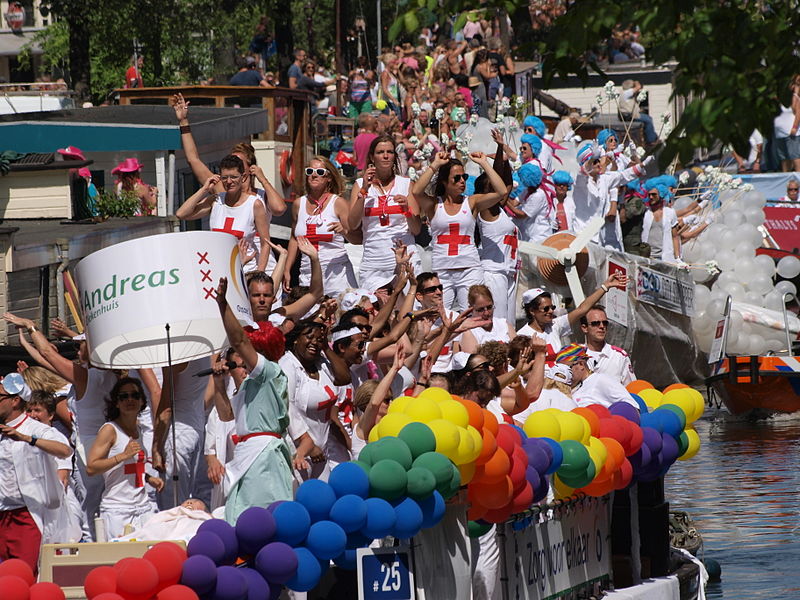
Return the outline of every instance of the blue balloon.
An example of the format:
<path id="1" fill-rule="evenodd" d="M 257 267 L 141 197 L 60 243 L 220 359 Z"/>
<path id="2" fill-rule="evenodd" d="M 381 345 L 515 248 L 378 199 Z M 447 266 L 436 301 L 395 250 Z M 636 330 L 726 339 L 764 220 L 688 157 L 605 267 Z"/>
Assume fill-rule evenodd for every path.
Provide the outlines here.
<path id="1" fill-rule="evenodd" d="M 609 412 L 613 415 L 618 415 L 636 424 L 640 424 L 640 415 L 638 410 L 629 403 L 623 401 L 619 401 L 612 404 L 609 408 Z"/>
<path id="2" fill-rule="evenodd" d="M 222 566 L 217 569 L 217 577 L 213 600 L 246 600 L 248 593 L 248 589 L 246 577 L 240 573 L 238 568 L 230 566 Z"/>
<path id="3" fill-rule="evenodd" d="M 346 570 L 357 570 L 357 549 L 346 549 L 343 553 L 333 559 L 335 564 L 339 567 Z"/>
<path id="4" fill-rule="evenodd" d="M 522 442 L 524 443 L 528 438 L 527 434 L 524 431 L 520 426 L 513 424 L 511 424 L 512 427 L 517 430 L 520 435 Z"/>
<path id="5" fill-rule="evenodd" d="M 202 554 L 196 554 L 188 558 L 183 562 L 180 583 L 192 589 L 199 595 L 204 595 L 214 590 L 216 584 L 217 574 L 217 569 L 212 559 Z"/>
<path id="6" fill-rule="evenodd" d="M 387 501 L 380 498 L 370 498 L 365 501 L 367 506 L 367 522 L 361 530 L 363 534 L 371 539 L 376 539 L 385 537 L 391 533 L 396 521 L 396 515 L 393 507 Z"/>
<path id="7" fill-rule="evenodd" d="M 417 502 L 422 511 L 423 518 L 421 528 L 429 528 L 434 526 L 439 523 L 444 516 L 446 509 L 446 505 L 444 499 L 438 490 L 435 490 L 430 496 L 423 500 Z"/>
<path id="8" fill-rule="evenodd" d="M 563 451 L 560 444 L 551 438 L 543 437 L 539 439 L 547 443 L 552 452 L 552 458 L 550 466 L 545 472 L 547 474 L 552 474 L 560 468 L 563 460 Z"/>
<path id="9" fill-rule="evenodd" d="M 286 584 L 286 587 L 294 591 L 303 592 L 311 591 L 317 584 L 322 574 L 322 567 L 318 559 L 313 555 L 309 549 L 303 547 L 299 547 L 294 549 L 298 559 L 298 565 L 296 573 Z"/>
<path id="10" fill-rule="evenodd" d="M 198 528 L 197 532 L 211 532 L 217 535 L 223 542 L 225 549 L 225 554 L 223 560 L 223 564 L 233 564 L 238 556 L 238 542 L 235 530 L 227 521 L 220 519 L 211 519 L 203 522 Z"/>
<path id="11" fill-rule="evenodd" d="M 267 510 L 274 514 L 274 511 L 277 507 L 285 502 L 287 502 L 283 500 L 279 500 L 271 503 L 267 508 Z"/>
<path id="12" fill-rule="evenodd" d="M 209 531 L 198 531 L 189 541 L 187 545 L 187 554 L 190 558 L 196 555 L 202 555 L 208 557 L 217 565 L 223 564 L 226 556 L 226 549 L 223 541 L 216 533 Z"/>
<path id="13" fill-rule="evenodd" d="M 263 547 L 258 553 L 255 558 L 255 568 L 266 580 L 279 586 L 284 584 L 295 575 L 297 568 L 298 560 L 293 548 L 287 544 L 280 542 L 273 542 Z"/>
<path id="14" fill-rule="evenodd" d="M 365 501 L 362 497 L 352 494 L 348 494 L 340 497 L 334 504 L 330 511 L 330 519 L 334 522 L 340 525 L 343 530 L 347 533 L 358 531 L 366 524 L 367 516 L 367 507 Z"/>
<path id="15" fill-rule="evenodd" d="M 675 438 L 679 437 L 683 430 L 683 425 L 679 416 L 675 413 L 666 409 L 654 411 L 653 416 L 658 415 L 662 425 L 661 432 Z"/>
<path id="16" fill-rule="evenodd" d="M 298 488 L 295 495 L 295 500 L 304 506 L 308 512 L 312 522 L 315 522 L 328 519 L 331 508 L 336 500 L 336 495 L 329 484 L 319 479 L 310 479 L 303 482 Z"/>
<path id="17" fill-rule="evenodd" d="M 643 399 L 639 395 L 631 393 L 631 397 L 635 400 L 639 407 L 640 415 L 649 414 L 649 409 Z"/>
<path id="18" fill-rule="evenodd" d="M 244 576 L 247 584 L 247 600 L 261 600 L 268 599 L 271 594 L 271 588 L 267 581 L 262 577 L 258 571 L 250 568 L 239 568 L 240 573 Z"/>
<path id="19" fill-rule="evenodd" d="M 331 521 L 326 521 L 322 520 L 312 524 L 309 530 L 305 545 L 319 560 L 331 560 L 343 552 L 345 548 L 347 537 L 343 529 L 337 524 Z"/>
<path id="20" fill-rule="evenodd" d="M 546 498 L 550 486 L 549 479 L 544 475 L 540 477 L 540 486 L 535 488 L 534 489 L 533 503 L 538 502 Z"/>
<path id="21" fill-rule="evenodd" d="M 369 490 L 370 488 L 368 475 L 362 468 L 355 464 L 350 462 L 346 462 L 338 465 L 331 471 L 328 482 L 338 498 L 347 495 L 356 495 L 366 500 L 369 496 Z"/>
<path id="22" fill-rule="evenodd" d="M 394 503 L 394 509 L 396 516 L 396 522 L 392 534 L 395 537 L 401 539 L 408 539 L 417 534 L 422 526 L 423 518 L 423 514 L 422 510 L 415 500 L 407 497 Z"/>
<path id="23" fill-rule="evenodd" d="M 651 413 L 640 415 L 640 426 L 643 428 L 648 427 L 655 430 L 660 434 L 664 432 L 664 422 L 662 418 L 664 411 L 658 412 L 654 411 Z"/>
<path id="24" fill-rule="evenodd" d="M 235 532 L 241 552 L 245 554 L 253 555 L 271 541 L 276 529 L 276 524 L 273 515 L 268 509 L 254 506 L 247 509 L 240 514 L 235 525 Z"/>
<path id="25" fill-rule="evenodd" d="M 301 544 L 306 538 L 311 522 L 309 514 L 306 508 L 298 502 L 292 501 L 286 501 L 274 509 L 273 513 L 276 523 L 276 529 L 274 537 L 274 541 L 280 541 L 293 546 Z"/>

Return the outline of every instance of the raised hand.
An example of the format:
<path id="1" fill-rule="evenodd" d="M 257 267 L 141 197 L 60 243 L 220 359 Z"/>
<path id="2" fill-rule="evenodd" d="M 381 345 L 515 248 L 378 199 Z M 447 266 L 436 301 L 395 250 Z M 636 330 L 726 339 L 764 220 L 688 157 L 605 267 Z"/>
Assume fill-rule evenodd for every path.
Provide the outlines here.
<path id="1" fill-rule="evenodd" d="M 219 280 L 218 287 L 216 291 L 216 296 L 215 298 L 220 309 L 224 310 L 227 305 L 226 295 L 228 284 L 227 278 L 222 276 Z"/>
<path id="2" fill-rule="evenodd" d="M 172 104 L 175 111 L 176 117 L 179 121 L 183 120 L 188 119 L 188 110 L 190 102 L 186 101 L 182 95 L 183 94 L 177 93 L 172 98 Z"/>
<path id="3" fill-rule="evenodd" d="M 309 257 L 309 259 L 318 259 L 318 251 L 313 245 L 307 238 L 303 236 L 296 237 L 298 249 L 301 253 Z"/>

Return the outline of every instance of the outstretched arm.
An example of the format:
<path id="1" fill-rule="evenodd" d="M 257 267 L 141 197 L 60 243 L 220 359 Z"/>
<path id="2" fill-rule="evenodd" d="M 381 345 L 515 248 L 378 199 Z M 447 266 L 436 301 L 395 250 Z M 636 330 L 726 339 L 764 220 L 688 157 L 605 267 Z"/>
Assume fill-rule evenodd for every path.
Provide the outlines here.
<path id="1" fill-rule="evenodd" d="M 295 302 L 289 305 L 284 306 L 285 316 L 297 319 L 301 318 L 323 297 L 323 282 L 322 273 L 317 250 L 314 247 L 305 237 L 296 238 L 298 250 L 309 257 L 311 266 L 311 276 L 309 292 L 305 294 Z"/>
<path id="2" fill-rule="evenodd" d="M 258 361 L 258 354 L 236 318 L 227 302 L 226 295 L 228 282 L 226 277 L 221 277 L 216 292 L 216 298 L 226 333 L 231 346 L 243 359 L 249 370 L 253 370 L 256 366 Z"/>
<path id="3" fill-rule="evenodd" d="M 175 94 L 172 99 L 172 103 L 181 131 L 181 143 L 188 163 L 196 179 L 200 182 L 206 181 L 213 173 L 201 159 L 191 132 L 188 117 L 188 108 L 190 103 L 183 98 L 182 94 Z M 219 184 L 219 192 L 224 191 Z"/>
<path id="4" fill-rule="evenodd" d="M 627 277 L 618 272 L 612 275 L 596 290 L 590 295 L 575 309 L 568 314 L 569 323 L 572 325 L 579 321 L 581 317 L 586 315 L 591 308 L 605 295 L 610 287 L 620 287 L 624 288 L 627 284 Z"/>

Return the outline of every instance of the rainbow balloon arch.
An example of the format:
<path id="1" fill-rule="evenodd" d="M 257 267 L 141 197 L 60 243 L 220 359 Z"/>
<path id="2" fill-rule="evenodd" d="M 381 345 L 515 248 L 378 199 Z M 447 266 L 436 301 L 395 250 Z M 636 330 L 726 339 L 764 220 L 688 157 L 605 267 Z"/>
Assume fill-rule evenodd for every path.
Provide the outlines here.
<path id="1" fill-rule="evenodd" d="M 502 423 L 487 409 L 434 387 L 417 396 L 394 399 L 386 416 L 371 430 L 369 441 L 356 460 L 334 467 L 328 481 L 307 480 L 298 487 L 294 500 L 244 510 L 234 526 L 219 518 L 204 522 L 184 550 L 172 542 L 157 543 L 141 558 L 124 558 L 112 566 L 95 567 L 86 577 L 84 588 L 88 600 L 248 600 L 256 598 L 277 598 L 284 586 L 299 592 L 312 590 L 332 563 L 344 569 L 356 569 L 356 552 L 380 537 L 412 538 L 424 528 L 435 527 L 445 514 L 446 502 L 466 485 L 470 536 L 478 536 L 545 499 L 552 485 L 555 499 L 583 494 L 600 497 L 640 481 L 654 481 L 665 474 L 676 460 L 688 460 L 698 452 L 701 440 L 691 425 L 704 413 L 702 394 L 680 383 L 661 391 L 638 379 L 627 387 L 638 407 L 619 401 L 608 408 L 593 404 L 569 411 L 550 409 L 532 413 L 522 426 Z M 0 563 L 0 585 L 4 600 L 63 600 L 64 592 L 54 583 L 37 583 L 25 562 L 14 559 Z"/>

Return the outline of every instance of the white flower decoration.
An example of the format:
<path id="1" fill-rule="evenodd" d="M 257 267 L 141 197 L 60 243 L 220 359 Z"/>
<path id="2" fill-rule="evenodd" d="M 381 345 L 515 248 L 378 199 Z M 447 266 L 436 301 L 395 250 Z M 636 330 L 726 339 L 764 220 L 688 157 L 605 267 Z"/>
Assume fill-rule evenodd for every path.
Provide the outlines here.
<path id="1" fill-rule="evenodd" d="M 670 122 L 671 117 L 670 113 L 662 113 L 661 117 L 661 121 L 664 125 L 665 124 Z"/>
<path id="2" fill-rule="evenodd" d="M 417 149 L 413 154 L 413 156 L 416 160 L 420 161 L 424 159 L 424 153 L 421 149 Z"/>
<path id="3" fill-rule="evenodd" d="M 427 157 L 431 156 L 433 153 L 435 149 L 433 145 L 429 143 L 427 143 L 423 146 L 422 150 L 423 154 Z"/>
<path id="4" fill-rule="evenodd" d="M 745 184 L 741 187 L 742 191 L 747 192 L 749 192 L 753 190 L 754 188 L 752 184 L 746 183 L 748 184 Z"/>
<path id="5" fill-rule="evenodd" d="M 678 181 L 679 179 L 679 183 L 684 184 L 688 182 L 690 177 L 689 172 L 687 171 L 683 171 L 679 176 Z"/>
<path id="6" fill-rule="evenodd" d="M 707 177 L 704 173 L 702 173 L 697 176 L 697 182 L 701 184 L 705 183 L 706 182 L 708 178 Z"/>
<path id="7" fill-rule="evenodd" d="M 601 107 L 605 104 L 605 100 L 601 94 L 597 94 L 595 101 L 598 106 Z"/>
<path id="8" fill-rule="evenodd" d="M 639 158 L 645 157 L 646 151 L 643 147 L 639 146 L 636 149 L 636 153 Z"/>
<path id="9" fill-rule="evenodd" d="M 717 262 L 713 260 L 709 260 L 704 263 L 704 265 L 709 274 L 713 276 L 713 275 L 720 272 L 719 266 Z"/>
<path id="10" fill-rule="evenodd" d="M 442 146 L 446 146 L 449 144 L 450 140 L 449 135 L 448 137 L 447 133 L 442 133 L 440 139 Z"/>
<path id="11" fill-rule="evenodd" d="M 437 108 L 435 112 L 435 119 L 440 120 L 444 118 L 444 110 L 440 108 Z"/>
<path id="12" fill-rule="evenodd" d="M 732 179 L 731 184 L 734 188 L 738 188 L 742 186 L 743 182 L 741 178 L 735 178 L 737 179 Z"/>
<path id="13" fill-rule="evenodd" d="M 415 147 L 419 145 L 419 139 L 418 137 L 414 135 L 409 138 L 409 142 L 415 146 Z"/>
<path id="14" fill-rule="evenodd" d="M 479 118 L 478 114 L 472 114 L 469 120 L 469 124 L 473 127 L 477 125 Z"/>
<path id="15" fill-rule="evenodd" d="M 420 114 L 421 110 L 420 106 L 417 102 L 413 102 L 411 106 L 411 109 L 414 116 L 418 116 Z"/>
<path id="16" fill-rule="evenodd" d="M 515 104 L 517 108 L 521 108 L 525 106 L 525 101 L 523 97 L 518 95 L 515 99 Z"/>
<path id="17" fill-rule="evenodd" d="M 639 103 L 644 102 L 647 98 L 647 91 L 643 90 L 638 93 L 636 100 Z"/>
<path id="18" fill-rule="evenodd" d="M 626 145 L 623 151 L 623 155 L 628 158 L 632 157 L 631 156 L 631 146 L 628 145 L 627 147 Z"/>
<path id="19" fill-rule="evenodd" d="M 413 167 L 408 167 L 407 175 L 412 181 L 416 181 L 418 178 L 418 174 L 415 168 Z"/>
<path id="20" fill-rule="evenodd" d="M 522 165 L 521 161 L 519 159 L 512 161 L 510 163 L 512 170 L 516 171 L 520 169 Z"/>
<path id="21" fill-rule="evenodd" d="M 508 122 L 508 130 L 511 132 L 518 130 L 518 124 L 516 120 L 513 119 Z"/>

